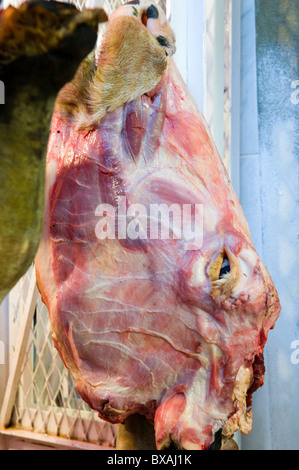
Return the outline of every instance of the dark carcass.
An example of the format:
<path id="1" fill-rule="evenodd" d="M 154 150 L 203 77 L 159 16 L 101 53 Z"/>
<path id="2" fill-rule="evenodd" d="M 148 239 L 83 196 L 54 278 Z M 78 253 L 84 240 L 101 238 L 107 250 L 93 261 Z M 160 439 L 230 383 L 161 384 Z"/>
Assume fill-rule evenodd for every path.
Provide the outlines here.
<path id="1" fill-rule="evenodd" d="M 59 91 L 74 75 L 81 62 L 94 47 L 97 39 L 98 23 L 108 18 L 103 10 L 85 11 L 81 13 L 72 5 L 50 1 L 36 1 L 22 4 L 19 8 L 10 7 L 0 11 L 0 78 L 6 104 L 0 104 L 0 201 L 1 205 L 0 218 L 0 303 L 9 291 L 27 270 L 34 260 L 40 239 L 43 216 L 44 199 L 45 160 L 52 114 L 56 98 Z"/>

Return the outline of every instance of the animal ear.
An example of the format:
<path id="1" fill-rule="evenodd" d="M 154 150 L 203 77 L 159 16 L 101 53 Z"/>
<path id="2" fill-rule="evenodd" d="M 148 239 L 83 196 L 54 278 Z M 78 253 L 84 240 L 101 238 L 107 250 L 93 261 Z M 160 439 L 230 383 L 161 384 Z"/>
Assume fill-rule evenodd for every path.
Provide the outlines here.
<path id="1" fill-rule="evenodd" d="M 170 45 L 166 38 L 163 36 L 158 36 L 157 39 L 158 42 L 161 46 L 166 47 L 170 47 Z"/>
<path id="2" fill-rule="evenodd" d="M 90 84 L 91 83 L 96 69 L 95 66 L 95 50 L 85 58 L 81 63 L 72 81 L 66 84 L 61 90 L 58 95 L 55 106 L 55 112 L 59 112 L 69 119 L 74 118 L 79 114 L 84 114 L 88 112 L 88 92 Z"/>
<path id="3" fill-rule="evenodd" d="M 125 103 L 133 101 L 138 97 L 153 90 L 161 80 L 167 66 L 167 56 L 150 32 L 131 16 L 119 16 L 110 22 L 104 36 L 101 51 L 98 57 L 96 70 L 88 90 L 88 113 L 82 114 L 83 118 L 78 119 L 78 130 L 94 129 L 108 112 L 112 112 Z"/>

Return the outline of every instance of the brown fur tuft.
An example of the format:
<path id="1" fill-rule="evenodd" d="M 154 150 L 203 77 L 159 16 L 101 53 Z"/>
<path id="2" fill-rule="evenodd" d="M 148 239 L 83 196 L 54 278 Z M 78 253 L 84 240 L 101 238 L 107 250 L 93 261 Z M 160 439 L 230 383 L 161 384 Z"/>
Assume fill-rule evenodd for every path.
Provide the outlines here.
<path id="1" fill-rule="evenodd" d="M 139 19 L 133 16 L 117 15 L 111 17 L 100 51 L 96 69 L 95 70 L 93 58 L 89 57 L 85 60 L 72 83 L 67 85 L 60 94 L 56 109 L 75 120 L 78 131 L 88 131 L 96 128 L 107 112 L 111 112 L 124 104 L 132 101 L 138 97 L 153 90 L 161 80 L 168 64 L 166 49 L 159 44 L 156 38 Z"/>

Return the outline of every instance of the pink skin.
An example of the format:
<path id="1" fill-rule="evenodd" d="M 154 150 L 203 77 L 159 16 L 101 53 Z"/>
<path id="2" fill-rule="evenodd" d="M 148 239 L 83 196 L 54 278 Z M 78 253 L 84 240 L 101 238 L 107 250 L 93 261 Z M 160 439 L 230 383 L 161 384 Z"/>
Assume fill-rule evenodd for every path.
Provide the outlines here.
<path id="1" fill-rule="evenodd" d="M 157 448 L 162 450 L 172 438 L 183 449 L 209 449 L 217 431 L 224 427 L 229 435 L 239 429 L 249 433 L 252 419 L 246 408 L 251 405 L 251 395 L 263 382 L 263 364 L 262 355 L 269 329 L 273 328 L 280 312 L 279 300 L 270 276 L 255 251 L 243 213 L 203 117 L 198 111 L 171 60 L 168 69 L 159 86 L 151 96 L 146 95 L 106 116 L 95 130 L 87 134 L 75 132 L 73 124 L 62 119 L 58 112 L 53 118 L 47 164 L 46 214 L 42 240 L 36 260 L 36 266 L 39 289 L 50 313 L 54 342 L 64 362 L 76 379 L 79 393 L 102 418 L 112 423 L 120 423 L 134 413 L 143 414 L 155 424 Z M 147 207 L 151 204 L 204 204 L 204 235 L 202 249 L 187 252 L 183 240 L 99 240 L 94 233 L 100 217 L 95 216 L 97 206 L 103 202 L 117 206 L 121 196 L 126 196 L 128 205 L 139 203 Z M 224 295 L 214 295 L 208 272 L 209 266 L 225 249 L 229 258 L 240 270 L 231 290 Z"/>

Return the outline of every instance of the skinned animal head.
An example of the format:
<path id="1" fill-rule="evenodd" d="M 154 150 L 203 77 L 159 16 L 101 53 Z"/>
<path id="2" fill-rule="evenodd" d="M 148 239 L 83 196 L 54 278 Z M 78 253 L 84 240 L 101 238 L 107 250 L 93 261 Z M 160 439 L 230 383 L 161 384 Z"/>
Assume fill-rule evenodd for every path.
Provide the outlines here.
<path id="1" fill-rule="evenodd" d="M 247 222 L 204 118 L 196 106 L 169 53 L 173 49 L 172 34 L 167 34 L 164 22 L 159 26 L 156 9 L 147 2 L 130 2 L 113 14 L 95 69 L 86 67 L 72 84 L 60 94 L 52 124 L 47 165 L 47 197 L 45 225 L 36 264 L 39 288 L 50 313 L 54 342 L 64 362 L 76 379 L 79 394 L 104 419 L 112 423 L 124 423 L 131 415 L 141 414 L 154 424 L 157 449 L 166 449 L 173 441 L 178 448 L 188 450 L 209 449 L 217 433 L 229 438 L 238 430 L 248 434 L 252 424 L 251 398 L 254 391 L 263 384 L 264 369 L 263 352 L 269 330 L 274 327 L 280 311 L 278 296 L 269 274 L 257 254 L 252 242 Z M 128 70 L 128 82 L 134 93 L 122 95 L 115 85 L 123 81 L 106 81 L 103 77 L 117 76 L 118 45 L 124 48 L 122 71 Z M 148 81 L 145 49 L 153 55 L 149 64 L 162 64 L 152 81 Z M 86 122 L 97 123 L 86 133 L 77 129 L 83 115 Z M 107 92 L 105 87 L 112 83 L 111 103 L 102 115 Z M 141 53 L 134 62 L 136 45 L 132 37 L 141 38 Z M 66 106 L 72 99 L 79 113 L 65 113 Z M 84 86 L 88 73 L 92 74 L 90 86 L 81 100 Z M 109 65 L 108 70 L 101 71 L 101 65 Z M 166 41 L 156 41 L 162 35 Z"/>

